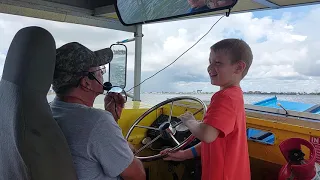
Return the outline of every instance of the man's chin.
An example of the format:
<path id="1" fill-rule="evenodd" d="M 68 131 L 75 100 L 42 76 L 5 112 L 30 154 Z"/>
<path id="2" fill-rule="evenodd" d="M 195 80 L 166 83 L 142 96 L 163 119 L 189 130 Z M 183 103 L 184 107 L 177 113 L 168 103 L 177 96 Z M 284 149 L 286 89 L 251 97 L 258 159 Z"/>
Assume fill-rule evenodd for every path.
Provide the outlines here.
<path id="1" fill-rule="evenodd" d="M 103 94 L 105 92 L 103 91 L 99 92 L 96 92 L 97 97 L 98 96 Z"/>

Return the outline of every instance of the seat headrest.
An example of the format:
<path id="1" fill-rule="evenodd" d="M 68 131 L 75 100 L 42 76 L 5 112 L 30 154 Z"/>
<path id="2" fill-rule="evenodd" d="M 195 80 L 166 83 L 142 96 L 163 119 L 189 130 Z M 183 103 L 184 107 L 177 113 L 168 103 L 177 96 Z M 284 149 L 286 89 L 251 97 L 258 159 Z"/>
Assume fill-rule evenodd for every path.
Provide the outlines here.
<path id="1" fill-rule="evenodd" d="M 54 71 L 55 65 L 56 47 L 54 39 L 52 35 L 46 30 L 42 28 L 33 26 L 31 27 L 27 27 L 22 29 L 17 32 L 12 41 L 6 57 L 2 78 L 2 79 L 10 82 L 16 85 L 23 91 L 27 91 L 34 90 L 38 93 L 47 93 L 49 89 L 52 82 Z"/>

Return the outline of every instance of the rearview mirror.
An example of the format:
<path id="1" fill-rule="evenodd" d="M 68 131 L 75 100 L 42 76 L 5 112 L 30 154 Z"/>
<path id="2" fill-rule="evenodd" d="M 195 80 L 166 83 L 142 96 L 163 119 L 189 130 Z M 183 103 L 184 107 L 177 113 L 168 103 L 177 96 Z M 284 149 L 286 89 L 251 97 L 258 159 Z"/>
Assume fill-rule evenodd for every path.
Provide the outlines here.
<path id="1" fill-rule="evenodd" d="M 127 48 L 125 45 L 121 44 L 114 44 L 110 47 L 113 52 L 113 59 L 109 64 L 109 81 L 113 86 L 117 86 L 123 89 L 126 87 L 126 83 L 127 65 Z"/>
<path id="2" fill-rule="evenodd" d="M 158 21 L 187 16 L 212 12 L 228 9 L 230 9 L 236 4 L 238 0 L 117 0 L 117 2 L 115 5 L 118 16 L 120 21 L 125 25 L 131 25 Z"/>

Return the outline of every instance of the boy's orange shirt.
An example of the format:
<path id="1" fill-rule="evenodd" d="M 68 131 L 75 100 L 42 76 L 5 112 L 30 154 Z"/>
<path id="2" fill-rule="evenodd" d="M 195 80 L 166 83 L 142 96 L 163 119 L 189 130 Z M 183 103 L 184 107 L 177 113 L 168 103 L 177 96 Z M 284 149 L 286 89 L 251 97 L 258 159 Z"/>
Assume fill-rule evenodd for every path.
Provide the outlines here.
<path id="1" fill-rule="evenodd" d="M 243 93 L 240 87 L 233 86 L 226 89 L 219 91 L 212 96 L 210 105 L 204 118 L 204 123 L 220 130 L 220 134 L 214 142 L 208 143 L 201 142 L 201 150 L 202 172 L 202 180 L 232 180 L 236 179 L 241 180 L 250 180 L 250 167 L 246 133 L 246 119 L 244 107 Z"/>

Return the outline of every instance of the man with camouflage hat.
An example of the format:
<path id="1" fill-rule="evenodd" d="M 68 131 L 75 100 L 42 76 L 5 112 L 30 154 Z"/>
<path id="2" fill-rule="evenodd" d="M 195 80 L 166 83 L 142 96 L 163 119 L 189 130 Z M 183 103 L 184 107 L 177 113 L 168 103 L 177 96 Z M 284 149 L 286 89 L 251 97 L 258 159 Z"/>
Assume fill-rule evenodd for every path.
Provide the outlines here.
<path id="1" fill-rule="evenodd" d="M 120 128 L 116 122 L 121 114 L 122 109 L 124 106 L 124 98 L 119 94 L 109 93 L 105 98 L 105 110 L 102 110 L 93 108 L 93 104 L 96 97 L 103 93 L 103 75 L 105 71 L 104 65 L 109 63 L 113 59 L 113 54 L 110 48 L 99 50 L 94 52 L 79 43 L 73 42 L 64 45 L 57 49 L 55 70 L 52 87 L 56 93 L 56 97 L 51 103 L 51 107 L 53 115 L 61 128 L 67 140 L 72 154 L 75 167 L 79 179 L 84 180 L 115 180 L 120 179 L 141 180 L 146 179 L 145 171 L 141 162 L 135 158 L 127 142 L 124 138 Z"/>

